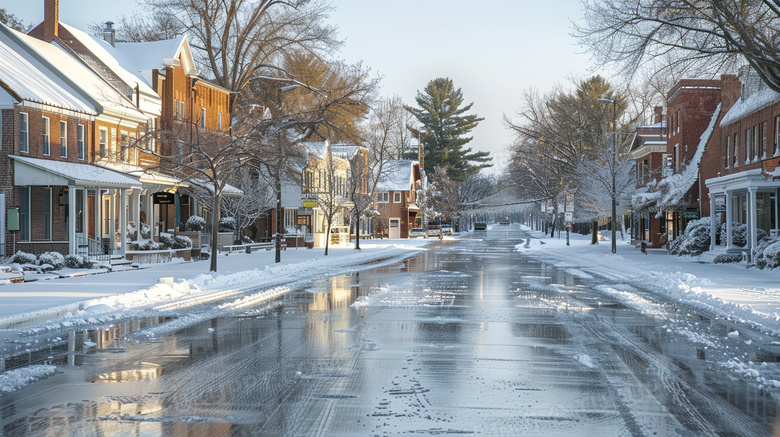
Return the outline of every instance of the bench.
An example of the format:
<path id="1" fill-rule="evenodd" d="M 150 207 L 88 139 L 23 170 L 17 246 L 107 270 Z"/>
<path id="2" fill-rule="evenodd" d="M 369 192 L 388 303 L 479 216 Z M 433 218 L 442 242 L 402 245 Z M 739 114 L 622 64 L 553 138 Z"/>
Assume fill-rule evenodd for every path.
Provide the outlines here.
<path id="1" fill-rule="evenodd" d="M 234 253 L 251 253 L 257 250 L 263 249 L 267 250 L 271 250 L 275 248 L 275 242 L 263 242 L 261 243 L 251 243 L 239 245 L 229 245 L 223 246 L 223 251 L 227 255 Z M 286 242 L 281 242 L 281 248 L 286 251 Z"/>

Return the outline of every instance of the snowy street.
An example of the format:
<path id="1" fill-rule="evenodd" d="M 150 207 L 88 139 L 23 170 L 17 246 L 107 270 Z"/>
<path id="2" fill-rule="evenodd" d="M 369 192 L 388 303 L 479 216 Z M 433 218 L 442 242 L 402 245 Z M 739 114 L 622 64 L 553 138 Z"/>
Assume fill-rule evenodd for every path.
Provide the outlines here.
<path id="1" fill-rule="evenodd" d="M 495 225 L 457 240 L 412 240 L 406 249 L 389 245 L 386 252 L 379 263 L 359 266 L 343 257 L 309 260 L 304 274 L 296 263 L 277 267 L 274 275 L 237 271 L 225 277 L 182 276 L 166 297 L 158 284 L 145 291 L 160 301 L 152 305 L 137 305 L 131 295 L 101 298 L 72 316 L 4 331 L 5 348 L 29 348 L 32 352 L 8 361 L 8 369 L 41 355 L 48 365 L 22 366 L 51 376 L 22 388 L 0 391 L 0 427 L 7 435 L 237 435 L 442 435 L 465 434 L 490 435 L 772 435 L 777 413 L 779 339 L 763 313 L 772 309 L 768 302 L 755 313 L 742 308 L 748 323 L 723 317 L 735 305 L 715 296 L 728 286 L 698 274 L 681 278 L 667 269 L 681 258 L 654 255 L 632 258 L 634 248 L 623 244 L 618 255 L 605 255 L 576 237 L 570 247 L 515 225 Z M 673 284 L 688 282 L 689 291 L 675 291 Z M 760 296 L 759 284 L 741 284 Z M 703 306 L 691 297 L 709 297 Z M 176 287 L 191 290 L 174 297 Z M 641 267 L 653 256 L 659 260 Z"/>

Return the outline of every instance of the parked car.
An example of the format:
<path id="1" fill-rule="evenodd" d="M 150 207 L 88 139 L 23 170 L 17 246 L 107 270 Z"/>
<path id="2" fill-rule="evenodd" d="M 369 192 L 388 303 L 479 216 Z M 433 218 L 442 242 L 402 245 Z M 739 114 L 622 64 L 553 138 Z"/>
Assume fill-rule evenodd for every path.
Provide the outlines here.
<path id="1" fill-rule="evenodd" d="M 442 223 L 441 228 L 443 235 L 452 235 L 453 233 L 453 228 L 451 224 L 443 224 Z"/>
<path id="2" fill-rule="evenodd" d="M 422 228 L 411 228 L 409 231 L 409 235 L 408 233 L 409 238 L 413 238 L 420 237 L 427 238 L 428 236 L 424 229 Z"/>
<path id="3" fill-rule="evenodd" d="M 477 231 L 483 231 L 487 229 L 487 224 L 483 222 L 476 222 L 474 225 L 474 230 Z"/>

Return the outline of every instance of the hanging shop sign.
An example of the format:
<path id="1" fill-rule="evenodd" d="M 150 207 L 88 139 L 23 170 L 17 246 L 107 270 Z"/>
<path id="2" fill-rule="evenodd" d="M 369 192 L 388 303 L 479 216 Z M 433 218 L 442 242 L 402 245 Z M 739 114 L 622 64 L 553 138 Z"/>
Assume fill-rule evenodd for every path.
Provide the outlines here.
<path id="1" fill-rule="evenodd" d="M 166 192 L 158 192 L 153 194 L 153 204 L 175 204 L 175 194 Z"/>

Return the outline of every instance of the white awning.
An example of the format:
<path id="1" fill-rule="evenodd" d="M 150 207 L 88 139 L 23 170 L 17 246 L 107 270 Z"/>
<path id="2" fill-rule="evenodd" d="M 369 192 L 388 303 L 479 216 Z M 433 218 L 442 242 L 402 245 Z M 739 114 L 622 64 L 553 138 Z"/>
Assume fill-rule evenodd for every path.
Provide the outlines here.
<path id="1" fill-rule="evenodd" d="M 126 189 L 141 188 L 141 183 L 137 179 L 99 166 L 54 160 L 33 158 L 13 155 L 8 155 L 14 160 L 14 184 L 18 186 L 78 186 Z"/>

